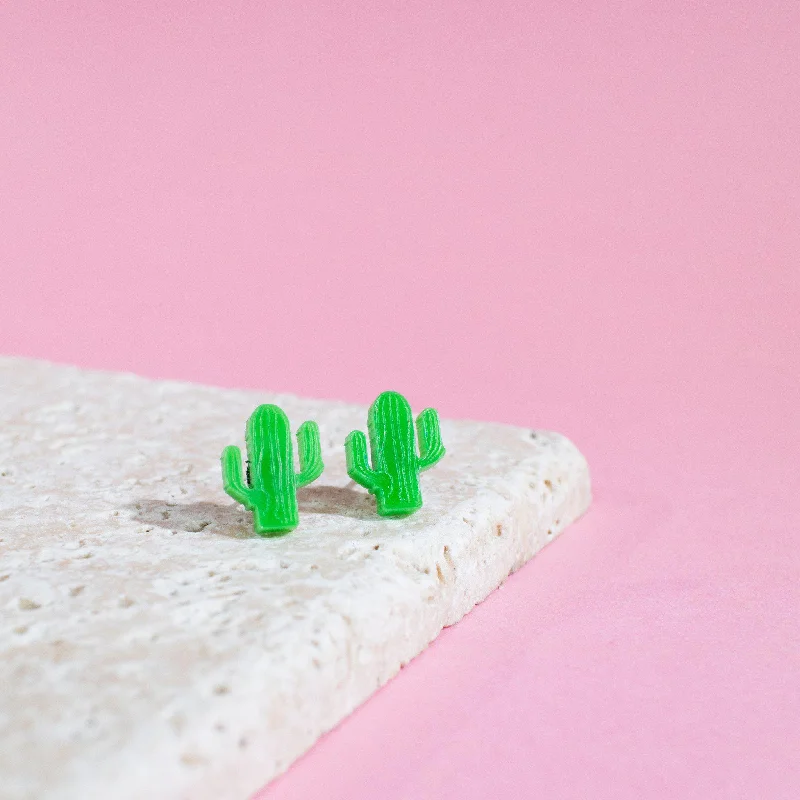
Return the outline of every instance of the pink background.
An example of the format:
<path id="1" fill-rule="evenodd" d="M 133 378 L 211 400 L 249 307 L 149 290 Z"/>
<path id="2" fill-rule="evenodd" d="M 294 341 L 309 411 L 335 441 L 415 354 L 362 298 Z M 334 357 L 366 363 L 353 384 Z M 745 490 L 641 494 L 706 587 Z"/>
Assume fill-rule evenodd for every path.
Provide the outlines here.
<path id="1" fill-rule="evenodd" d="M 265 800 L 404 800 L 493 798 L 796 798 L 800 796 L 800 423 L 800 325 L 800 3 L 310 2 L 264 3 L 5 3 L 0 16 L 0 351 L 161 376 L 367 401 L 389 386 L 445 414 L 562 429 L 584 449 L 593 468 L 596 501 L 589 515 L 459 624 L 259 797 Z"/>

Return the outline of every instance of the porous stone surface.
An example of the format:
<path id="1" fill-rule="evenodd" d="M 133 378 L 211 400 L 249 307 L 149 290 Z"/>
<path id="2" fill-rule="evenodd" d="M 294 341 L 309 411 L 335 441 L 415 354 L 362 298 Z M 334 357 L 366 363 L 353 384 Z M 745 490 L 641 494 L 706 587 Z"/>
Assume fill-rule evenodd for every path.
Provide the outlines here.
<path id="1" fill-rule="evenodd" d="M 2 800 L 81 800 L 111 796 L 118 800 L 243 800 L 280 772 L 422 650 L 586 510 L 590 500 L 589 472 L 582 454 L 562 435 L 493 424 L 441 421 L 446 458 L 421 476 L 425 507 L 411 518 L 378 518 L 373 499 L 346 475 L 343 442 L 349 430 L 366 428 L 366 408 L 281 395 L 225 390 L 6 358 L 0 362 L 0 786 Z M 320 480 L 298 492 L 302 523 L 294 533 L 274 540 L 253 536 L 250 515 L 222 492 L 219 457 L 224 445 L 242 442 L 245 420 L 261 401 L 283 406 L 294 428 L 309 418 L 319 422 L 326 470 Z"/>

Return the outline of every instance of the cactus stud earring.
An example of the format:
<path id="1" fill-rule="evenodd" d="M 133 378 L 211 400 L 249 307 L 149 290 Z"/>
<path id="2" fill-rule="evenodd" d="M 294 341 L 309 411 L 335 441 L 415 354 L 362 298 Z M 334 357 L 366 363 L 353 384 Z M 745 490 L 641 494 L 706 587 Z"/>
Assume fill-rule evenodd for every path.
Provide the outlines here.
<path id="1" fill-rule="evenodd" d="M 301 472 L 294 474 L 293 450 L 289 422 L 285 413 L 276 405 L 261 405 L 251 414 L 246 427 L 246 442 L 248 457 L 246 481 L 243 477 L 241 452 L 238 446 L 229 446 L 224 449 L 221 459 L 223 487 L 227 494 L 253 512 L 254 529 L 257 534 L 265 536 L 277 536 L 293 530 L 300 523 L 296 492 L 297 488 L 316 480 L 323 471 L 320 445 L 319 428 L 315 422 L 307 421 L 298 428 L 297 437 Z"/>
<path id="2" fill-rule="evenodd" d="M 383 392 L 370 407 L 368 418 L 372 468 L 368 465 L 365 434 L 359 430 L 350 433 L 345 442 L 348 475 L 376 497 L 378 513 L 382 516 L 400 516 L 412 513 L 422 507 L 423 502 L 419 482 L 419 472 L 436 464 L 444 456 L 437 411 L 431 408 L 422 411 L 416 421 L 420 455 L 418 456 L 410 405 L 403 396 L 395 392 Z"/>

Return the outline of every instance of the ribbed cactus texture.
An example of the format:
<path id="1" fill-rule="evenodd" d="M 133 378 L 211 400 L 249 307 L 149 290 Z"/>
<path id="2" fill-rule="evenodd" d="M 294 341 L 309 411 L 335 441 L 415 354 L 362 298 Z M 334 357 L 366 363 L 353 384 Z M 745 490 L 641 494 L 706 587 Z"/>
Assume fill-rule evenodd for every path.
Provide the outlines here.
<path id="1" fill-rule="evenodd" d="M 276 405 L 261 405 L 253 412 L 246 425 L 246 442 L 248 457 L 246 476 L 243 472 L 241 452 L 238 446 L 226 446 L 221 459 L 224 490 L 234 499 L 252 511 L 255 533 L 266 536 L 282 535 L 297 527 L 299 518 L 296 489 L 317 479 L 323 471 L 318 425 L 312 421 L 303 422 L 297 433 L 300 467 L 300 472 L 295 475 L 291 433 L 287 415 Z"/>
<path id="2" fill-rule="evenodd" d="M 368 426 L 371 456 L 371 468 L 367 458 L 367 442 L 363 431 L 353 431 L 345 441 L 348 473 L 352 479 L 363 486 L 376 497 L 378 513 L 383 516 L 398 516 L 410 514 L 422 507 L 423 502 L 419 480 L 419 473 L 437 463 L 444 455 L 437 412 L 431 408 L 422 411 L 416 421 L 419 450 L 418 456 L 412 412 L 408 401 L 397 392 L 384 392 L 373 402 L 368 415 Z"/>

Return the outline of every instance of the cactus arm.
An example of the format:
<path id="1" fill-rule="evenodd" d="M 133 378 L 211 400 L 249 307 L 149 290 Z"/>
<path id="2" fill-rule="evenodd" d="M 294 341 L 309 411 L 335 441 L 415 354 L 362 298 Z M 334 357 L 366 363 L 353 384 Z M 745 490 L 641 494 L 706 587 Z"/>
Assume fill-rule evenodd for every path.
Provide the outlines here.
<path id="1" fill-rule="evenodd" d="M 370 492 L 374 493 L 386 484 L 389 477 L 370 469 L 367 457 L 367 443 L 365 434 L 361 431 L 353 431 L 346 437 L 345 444 L 348 476 L 353 480 L 364 487 Z"/>
<path id="2" fill-rule="evenodd" d="M 225 492 L 235 500 L 251 509 L 251 491 L 247 486 L 243 479 L 242 460 L 240 448 L 236 446 L 227 446 L 223 451 L 221 459 L 223 486 Z"/>
<path id="3" fill-rule="evenodd" d="M 227 446 L 223 451 L 221 459 L 223 483 L 224 491 L 235 500 L 243 505 L 249 510 L 254 511 L 258 509 L 263 513 L 267 513 L 270 506 L 269 498 L 263 490 L 251 488 L 243 481 L 241 452 L 239 446 Z"/>
<path id="4" fill-rule="evenodd" d="M 442 442 L 438 415 L 435 409 L 429 408 L 421 412 L 416 420 L 418 434 L 420 455 L 418 459 L 418 464 L 420 471 L 430 468 L 444 456 L 445 452 Z"/>
<path id="5" fill-rule="evenodd" d="M 300 426 L 297 432 L 297 437 L 300 467 L 300 471 L 296 476 L 296 485 L 300 487 L 312 482 L 322 474 L 324 467 L 321 455 L 319 427 L 316 422 L 307 421 Z"/>

